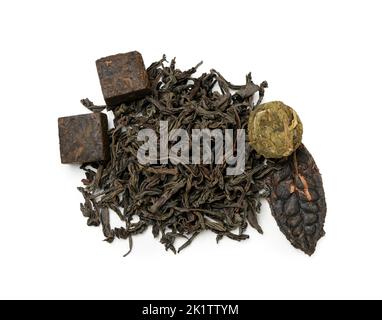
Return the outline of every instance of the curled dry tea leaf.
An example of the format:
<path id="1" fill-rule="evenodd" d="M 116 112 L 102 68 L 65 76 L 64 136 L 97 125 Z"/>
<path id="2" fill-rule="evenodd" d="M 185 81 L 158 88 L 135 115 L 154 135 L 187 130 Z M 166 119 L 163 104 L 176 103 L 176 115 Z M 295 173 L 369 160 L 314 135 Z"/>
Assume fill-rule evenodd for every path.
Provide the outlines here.
<path id="1" fill-rule="evenodd" d="M 94 105 L 94 103 L 87 98 L 85 98 L 80 101 L 84 107 L 85 106 L 88 109 L 93 112 L 100 112 L 106 109 L 106 105 L 98 106 Z"/>
<path id="2" fill-rule="evenodd" d="M 284 162 L 281 170 L 273 171 L 266 180 L 266 182 L 271 191 L 268 199 L 272 213 L 277 222 L 280 229 L 291 243 L 295 247 L 302 250 L 308 255 L 312 255 L 315 250 L 317 242 L 325 233 L 323 228 L 326 215 L 326 207 L 325 196 L 321 176 L 313 158 L 304 145 L 301 145 L 294 155 L 290 157 Z"/>

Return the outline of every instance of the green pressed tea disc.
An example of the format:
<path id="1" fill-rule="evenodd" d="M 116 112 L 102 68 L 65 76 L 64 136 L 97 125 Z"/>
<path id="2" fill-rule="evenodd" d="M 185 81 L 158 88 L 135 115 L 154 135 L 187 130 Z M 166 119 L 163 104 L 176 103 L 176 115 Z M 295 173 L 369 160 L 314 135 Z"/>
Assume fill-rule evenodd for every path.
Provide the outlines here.
<path id="1" fill-rule="evenodd" d="M 280 158 L 288 156 L 294 152 L 300 145 L 302 140 L 303 126 L 300 119 L 294 110 L 280 101 L 273 101 L 259 106 L 250 114 L 248 126 L 249 142 L 250 144 L 258 153 L 266 158 Z"/>

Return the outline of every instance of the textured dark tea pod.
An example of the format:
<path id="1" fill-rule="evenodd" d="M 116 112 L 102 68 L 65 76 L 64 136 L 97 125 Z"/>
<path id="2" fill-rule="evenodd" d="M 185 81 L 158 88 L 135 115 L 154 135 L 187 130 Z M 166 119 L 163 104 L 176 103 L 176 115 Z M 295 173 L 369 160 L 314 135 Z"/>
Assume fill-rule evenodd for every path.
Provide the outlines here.
<path id="1" fill-rule="evenodd" d="M 310 255 L 314 253 L 317 242 L 325 233 L 323 228 L 326 215 L 326 204 L 324 191 L 321 176 L 313 158 L 304 145 L 301 145 L 294 154 L 282 163 L 282 169 L 273 171 L 266 179 L 266 183 L 271 191 L 268 200 L 271 208 L 272 214 L 276 220 L 280 229 L 291 243 L 292 245 Z"/>
<path id="2" fill-rule="evenodd" d="M 290 107 L 279 101 L 275 101 L 261 104 L 250 114 L 248 126 L 249 138 L 250 145 L 261 155 L 267 158 L 280 158 L 288 156 L 300 146 L 302 138 L 303 127 L 299 117 L 295 111 Z"/>

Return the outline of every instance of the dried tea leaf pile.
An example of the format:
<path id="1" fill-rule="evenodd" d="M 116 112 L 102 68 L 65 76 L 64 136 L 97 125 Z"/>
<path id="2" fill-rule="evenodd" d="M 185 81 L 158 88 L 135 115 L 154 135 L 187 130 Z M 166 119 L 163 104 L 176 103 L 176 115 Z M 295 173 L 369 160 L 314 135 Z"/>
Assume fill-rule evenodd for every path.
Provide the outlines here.
<path id="1" fill-rule="evenodd" d="M 248 73 L 245 85 L 233 85 L 214 70 L 197 77 L 194 75 L 199 65 L 186 71 L 177 70 L 174 59 L 168 64 L 164 57 L 147 68 L 152 94 L 138 100 L 113 107 L 114 128 L 109 131 L 111 157 L 109 161 L 83 165 L 86 176 L 83 180 L 84 186 L 78 188 L 86 201 L 80 206 L 89 226 L 101 226 L 107 242 L 112 242 L 115 238 L 128 239 L 131 247 L 133 237 L 149 229 L 164 246 L 175 253 L 184 249 L 202 232 L 209 230 L 216 234 L 217 242 L 224 237 L 240 241 L 250 237 L 245 233 L 249 224 L 262 234 L 257 218 L 260 208 L 260 198 L 267 198 L 271 206 L 272 212 L 281 230 L 292 244 L 309 255 L 313 253 L 318 239 L 324 234 L 323 227 L 326 209 L 321 177 L 312 157 L 302 144 L 291 156 L 275 160 L 267 159 L 257 153 L 246 141 L 245 173 L 237 176 L 226 176 L 227 164 L 174 164 L 141 165 L 136 158 L 141 143 L 137 139 L 138 132 L 143 128 L 151 128 L 159 135 L 159 121 L 168 121 L 170 129 L 185 129 L 191 137 L 192 129 L 247 129 L 250 113 L 261 103 L 267 83 L 255 84 Z M 93 112 L 101 112 L 106 106 L 96 106 L 86 98 L 81 103 Z M 122 222 L 123 227 L 111 227 L 109 214 L 116 214 Z M 174 243 L 177 239 L 181 240 L 179 247 Z"/>

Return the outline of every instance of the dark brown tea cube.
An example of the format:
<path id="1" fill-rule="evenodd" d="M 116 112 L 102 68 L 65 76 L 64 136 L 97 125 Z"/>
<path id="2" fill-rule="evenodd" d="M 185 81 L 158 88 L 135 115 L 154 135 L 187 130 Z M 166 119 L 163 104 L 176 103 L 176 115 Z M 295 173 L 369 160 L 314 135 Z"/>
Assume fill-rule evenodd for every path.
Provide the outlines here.
<path id="1" fill-rule="evenodd" d="M 61 161 L 63 164 L 70 163 L 87 163 L 91 162 L 104 161 L 109 159 L 109 146 L 107 133 L 108 129 L 108 123 L 106 114 L 100 113 L 91 113 L 93 114 L 88 114 L 73 116 L 59 118 L 58 120 L 60 147 Z"/>
<path id="2" fill-rule="evenodd" d="M 148 77 L 141 54 L 136 51 L 115 55 L 99 59 L 96 62 L 97 69 L 105 102 L 109 106 L 115 106 L 124 102 L 127 102 L 141 98 L 150 93 L 150 86 Z"/>

